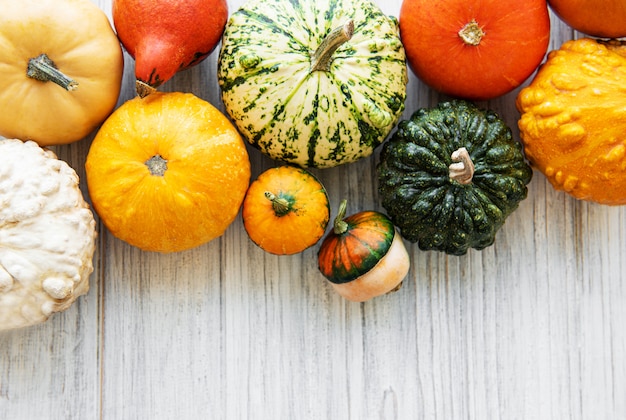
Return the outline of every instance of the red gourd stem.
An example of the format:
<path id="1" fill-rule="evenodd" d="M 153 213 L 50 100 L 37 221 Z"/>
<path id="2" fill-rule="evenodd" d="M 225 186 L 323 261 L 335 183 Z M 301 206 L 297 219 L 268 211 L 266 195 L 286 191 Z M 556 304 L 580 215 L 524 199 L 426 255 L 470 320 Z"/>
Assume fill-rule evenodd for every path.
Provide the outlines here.
<path id="1" fill-rule="evenodd" d="M 350 19 L 341 27 L 335 29 L 326 36 L 313 55 L 312 59 L 311 72 L 320 70 L 323 71 L 329 71 L 332 60 L 332 56 L 339 46 L 350 40 L 354 32 L 354 23 L 352 19 Z"/>
<path id="2" fill-rule="evenodd" d="M 449 172 L 450 178 L 464 185 L 471 184 L 475 168 L 470 156 L 466 148 L 462 147 L 452 153 L 451 158 L 455 163 L 452 163 L 449 167 Z"/>
<path id="3" fill-rule="evenodd" d="M 141 98 L 144 98 L 150 94 L 156 91 L 157 89 L 144 82 L 140 81 L 141 80 L 136 80 L 136 91 L 137 95 Z"/>
<path id="4" fill-rule="evenodd" d="M 473 19 L 463 27 L 458 33 L 459 37 L 462 39 L 465 44 L 473 46 L 478 46 L 485 34 L 485 33 L 476 20 Z"/>
<path id="5" fill-rule="evenodd" d="M 44 82 L 48 82 L 50 81 L 62 87 L 68 91 L 72 91 L 78 89 L 78 83 L 58 70 L 54 62 L 44 53 L 34 58 L 31 58 L 28 62 L 26 75 L 30 78 Z"/>

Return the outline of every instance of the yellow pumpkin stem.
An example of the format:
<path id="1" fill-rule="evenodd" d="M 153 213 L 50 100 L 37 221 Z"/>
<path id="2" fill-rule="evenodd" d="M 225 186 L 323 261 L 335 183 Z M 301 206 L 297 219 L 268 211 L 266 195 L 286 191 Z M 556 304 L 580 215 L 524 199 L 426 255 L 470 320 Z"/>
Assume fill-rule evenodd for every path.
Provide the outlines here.
<path id="1" fill-rule="evenodd" d="M 350 19 L 342 26 L 329 33 L 319 46 L 313 55 L 312 59 L 311 72 L 318 71 L 329 71 L 332 60 L 332 56 L 337 49 L 343 44 L 352 38 L 354 31 L 354 23 L 352 19 Z"/>
<path id="2" fill-rule="evenodd" d="M 334 221 L 333 232 L 337 235 L 342 235 L 347 231 L 349 227 L 348 223 L 343 220 L 345 216 L 347 208 L 347 201 L 345 199 L 341 201 L 337 216 Z"/>
<path id="3" fill-rule="evenodd" d="M 164 176 L 167 169 L 167 161 L 159 155 L 156 155 L 146 161 L 145 164 L 148 168 L 151 174 L 155 176 Z"/>
<path id="4" fill-rule="evenodd" d="M 473 19 L 463 27 L 458 33 L 459 37 L 462 39 L 465 44 L 473 46 L 478 46 L 485 34 L 485 33 L 476 20 Z"/>
<path id="5" fill-rule="evenodd" d="M 34 58 L 31 58 L 28 62 L 26 75 L 30 78 L 44 82 L 48 82 L 50 81 L 62 87 L 68 91 L 72 91 L 78 89 L 78 82 L 70 78 L 58 70 L 54 62 L 44 53 Z"/>
<path id="6" fill-rule="evenodd" d="M 292 207 L 288 200 L 284 198 L 276 196 L 276 195 L 268 191 L 267 190 L 264 194 L 266 198 L 272 202 L 273 209 L 277 216 L 281 217 L 289 213 L 292 209 Z"/>
<path id="7" fill-rule="evenodd" d="M 449 167 L 449 172 L 450 178 L 464 185 L 471 184 L 475 168 L 468 151 L 464 146 L 452 153 L 451 158 L 455 163 L 452 163 Z"/>

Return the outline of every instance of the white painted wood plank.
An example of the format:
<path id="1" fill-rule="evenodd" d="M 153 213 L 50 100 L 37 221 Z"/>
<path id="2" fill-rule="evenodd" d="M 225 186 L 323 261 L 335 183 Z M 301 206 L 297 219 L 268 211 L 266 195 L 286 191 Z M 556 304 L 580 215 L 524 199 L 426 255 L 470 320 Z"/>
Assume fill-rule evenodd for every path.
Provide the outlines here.
<path id="1" fill-rule="evenodd" d="M 74 307 L 41 326 L 0 336 L 0 419 L 79 418 L 128 419 L 178 418 L 279 419 L 517 419 L 626 418 L 626 363 L 622 356 L 626 350 L 624 270 L 626 210 L 579 202 L 553 190 L 540 173 L 535 173 L 528 197 L 500 231 L 493 247 L 458 258 L 420 250 L 408 243 L 413 265 L 400 291 L 364 304 L 349 303 L 336 296 L 316 269 L 316 247 L 294 257 L 273 257 L 251 244 L 238 218 L 222 238 L 200 248 L 171 256 L 140 252 L 103 232 L 91 292 Z M 341 198 L 349 199 L 349 212 L 368 208 L 381 209 L 376 191 L 374 158 L 336 169 L 314 171 L 328 188 L 334 208 Z M 206 63 L 178 75 L 164 89 L 191 91 L 221 108 L 215 80 L 215 53 Z M 441 98 L 411 75 L 405 118 L 420 106 L 435 105 Z M 496 109 L 515 130 L 514 93 L 482 105 Z M 82 172 L 87 143 L 61 148 L 61 154 Z M 576 34 L 557 20 L 553 20 L 551 49 Z M 133 96 L 132 61 L 128 58 L 121 102 Z M 254 175 L 274 164 L 250 148 Z M 380 3 L 387 13 L 397 15 L 401 0 Z M 98 4 L 109 13 L 111 0 L 98 0 Z M 244 1 L 230 1 L 231 13 Z"/>

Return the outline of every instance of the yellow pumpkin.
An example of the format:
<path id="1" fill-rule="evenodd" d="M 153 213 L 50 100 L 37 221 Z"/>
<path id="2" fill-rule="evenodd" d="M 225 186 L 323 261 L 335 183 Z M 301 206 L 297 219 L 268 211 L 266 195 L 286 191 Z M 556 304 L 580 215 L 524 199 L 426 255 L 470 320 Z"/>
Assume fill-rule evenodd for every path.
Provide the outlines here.
<path id="1" fill-rule="evenodd" d="M 603 41 L 584 38 L 565 42 L 559 50 L 552 51 L 528 87 L 521 90 L 517 98 L 516 105 L 521 114 L 518 124 L 525 153 L 531 164 L 545 175 L 556 189 L 565 191 L 578 199 L 610 205 L 626 204 L 626 88 L 626 44 L 618 41 Z"/>
<path id="2" fill-rule="evenodd" d="M 130 244 L 146 251 L 177 252 L 201 245 L 223 234 L 237 216 L 250 181 L 250 163 L 245 144 L 236 129 L 220 111 L 209 103 L 189 93 L 154 93 L 144 98 L 137 97 L 124 103 L 106 120 L 94 138 L 86 160 L 87 185 L 94 209 L 104 224 L 113 235 Z"/>
<path id="3" fill-rule="evenodd" d="M 251 240 L 267 252 L 279 255 L 289 255 L 301 252 L 315 244 L 323 237 L 330 217 L 329 200 L 325 189 L 318 179 L 305 169 L 286 165 L 266 170 L 251 184 L 243 203 L 242 214 L 244 226 Z"/>
<path id="4" fill-rule="evenodd" d="M 82 139 L 95 129 L 114 110 L 120 91 L 123 69 L 123 53 L 119 42 L 105 13 L 89 0 L 0 0 L 0 106 L 0 135 L 34 141 L 43 146 L 69 143 Z"/>

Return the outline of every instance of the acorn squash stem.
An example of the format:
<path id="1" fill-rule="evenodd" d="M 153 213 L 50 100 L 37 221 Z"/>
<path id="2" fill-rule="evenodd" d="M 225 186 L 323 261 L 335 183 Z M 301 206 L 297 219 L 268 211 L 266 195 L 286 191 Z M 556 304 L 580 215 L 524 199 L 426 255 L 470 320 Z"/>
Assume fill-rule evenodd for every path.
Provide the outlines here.
<path id="1" fill-rule="evenodd" d="M 341 45 L 350 40 L 354 32 L 354 23 L 352 19 L 350 19 L 342 26 L 333 30 L 326 36 L 313 55 L 312 58 L 311 72 L 318 71 L 329 71 L 332 60 L 332 56 L 334 53 Z"/>
<path id="2" fill-rule="evenodd" d="M 347 231 L 349 227 L 348 223 L 343 220 L 345 216 L 347 207 L 347 201 L 345 199 L 341 201 L 337 216 L 334 221 L 333 231 L 337 235 L 342 235 Z"/>
<path id="3" fill-rule="evenodd" d="M 478 23 L 473 19 L 462 28 L 458 33 L 459 36 L 463 41 L 466 45 L 478 46 L 485 34 L 485 33 Z"/>
<path id="4" fill-rule="evenodd" d="M 462 147 L 452 153 L 451 158 L 455 163 L 452 163 L 449 167 L 449 171 L 450 179 L 454 180 L 464 185 L 471 184 L 475 168 L 470 156 L 466 148 Z"/>
<path id="5" fill-rule="evenodd" d="M 30 78 L 40 81 L 45 82 L 51 81 L 69 91 L 77 90 L 78 86 L 78 82 L 70 78 L 58 70 L 54 62 L 44 53 L 34 58 L 31 58 L 28 62 L 26 75 Z"/>

